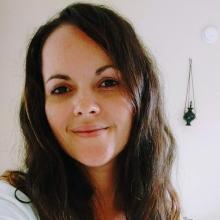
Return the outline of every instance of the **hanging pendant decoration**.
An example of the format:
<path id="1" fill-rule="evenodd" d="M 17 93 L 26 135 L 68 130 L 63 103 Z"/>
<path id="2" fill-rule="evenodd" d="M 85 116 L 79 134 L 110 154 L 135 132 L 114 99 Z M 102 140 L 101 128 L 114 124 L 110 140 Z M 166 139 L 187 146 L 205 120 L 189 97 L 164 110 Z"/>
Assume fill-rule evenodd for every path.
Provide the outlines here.
<path id="1" fill-rule="evenodd" d="M 192 69 L 192 60 L 193 59 L 189 58 L 189 73 L 187 87 L 186 98 L 185 103 L 184 114 L 183 118 L 186 122 L 186 126 L 191 126 L 191 121 L 195 119 L 196 117 L 195 101 L 194 90 L 193 80 Z"/>

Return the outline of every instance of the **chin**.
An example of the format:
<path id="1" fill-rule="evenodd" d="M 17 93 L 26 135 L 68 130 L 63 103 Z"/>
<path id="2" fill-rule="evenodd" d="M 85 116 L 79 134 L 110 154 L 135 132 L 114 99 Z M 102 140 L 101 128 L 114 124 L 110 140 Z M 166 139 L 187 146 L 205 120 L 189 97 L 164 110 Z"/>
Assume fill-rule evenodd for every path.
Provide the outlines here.
<path id="1" fill-rule="evenodd" d="M 93 158 L 93 160 L 90 156 L 90 158 L 77 159 L 78 163 L 79 162 L 84 166 L 88 168 L 99 168 L 107 166 L 111 164 L 115 161 L 115 158 L 109 157 L 97 158 Z"/>

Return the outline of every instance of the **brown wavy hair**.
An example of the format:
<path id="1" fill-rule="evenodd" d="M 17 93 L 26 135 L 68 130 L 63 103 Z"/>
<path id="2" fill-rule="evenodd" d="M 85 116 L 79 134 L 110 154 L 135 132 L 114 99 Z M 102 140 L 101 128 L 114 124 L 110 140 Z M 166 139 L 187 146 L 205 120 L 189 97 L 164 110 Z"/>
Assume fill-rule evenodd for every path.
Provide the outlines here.
<path id="1" fill-rule="evenodd" d="M 115 205 L 125 213 L 127 220 L 178 220 L 180 215 L 180 209 L 178 197 L 171 183 L 171 176 L 172 166 L 175 154 L 176 144 L 165 118 L 160 86 L 157 73 L 150 57 L 138 38 L 129 22 L 124 18 L 105 6 L 81 3 L 76 3 L 65 8 L 55 17 L 39 28 L 31 40 L 28 49 L 26 59 L 26 76 L 23 96 L 20 107 L 20 124 L 25 144 L 25 169 L 20 171 L 8 171 L 4 176 L 12 185 L 26 193 L 37 210 L 40 218 L 44 220 L 67 220 L 72 219 L 91 220 L 95 218 L 92 198 L 94 194 L 94 190 L 87 177 L 86 172 L 78 162 L 66 154 L 61 148 L 48 123 L 45 112 L 45 94 L 42 76 L 42 49 L 47 38 L 55 29 L 64 24 L 70 24 L 76 26 L 96 42 L 108 55 L 114 64 L 120 71 L 133 105 L 135 114 L 133 120 L 131 134 L 125 148 L 117 158 L 117 178 L 116 182 L 117 190 L 115 201 Z"/>

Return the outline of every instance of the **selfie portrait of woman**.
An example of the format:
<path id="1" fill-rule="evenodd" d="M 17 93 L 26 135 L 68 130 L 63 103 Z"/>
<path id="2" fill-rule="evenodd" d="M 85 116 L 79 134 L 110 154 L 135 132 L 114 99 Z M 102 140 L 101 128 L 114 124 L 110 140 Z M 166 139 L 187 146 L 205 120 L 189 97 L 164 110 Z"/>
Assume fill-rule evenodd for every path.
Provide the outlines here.
<path id="1" fill-rule="evenodd" d="M 178 196 L 171 182 L 171 175 L 176 149 L 176 143 L 168 124 L 163 106 L 163 96 L 156 67 L 152 58 L 139 39 L 131 24 L 117 12 L 106 6 L 87 3 L 74 3 L 66 7 L 39 28 L 31 39 L 27 50 L 25 68 L 25 82 L 20 105 L 19 120 L 24 141 L 25 155 L 24 167 L 18 170 L 11 170 L 5 171 L 0 180 L 0 220 L 71 220 L 180 220 L 180 206 Z"/>

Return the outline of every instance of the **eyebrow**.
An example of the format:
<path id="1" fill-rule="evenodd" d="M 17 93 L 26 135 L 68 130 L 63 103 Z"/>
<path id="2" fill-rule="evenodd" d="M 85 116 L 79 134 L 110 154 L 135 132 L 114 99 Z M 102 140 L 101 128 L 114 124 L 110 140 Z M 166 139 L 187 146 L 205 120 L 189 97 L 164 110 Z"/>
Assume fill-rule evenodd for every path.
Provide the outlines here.
<path id="1" fill-rule="evenodd" d="M 53 79 L 63 79 L 68 81 L 72 79 L 68 76 L 69 75 L 63 74 L 57 73 L 59 74 L 55 74 L 49 77 L 46 81 L 46 83 L 49 81 Z M 103 73 L 106 69 L 111 68 L 115 69 L 116 68 L 112 65 L 110 64 L 106 65 L 100 67 L 95 71 L 95 75 L 97 76 Z"/>

